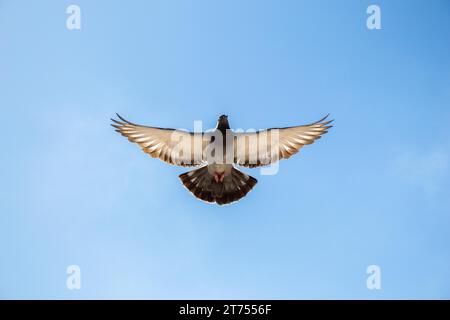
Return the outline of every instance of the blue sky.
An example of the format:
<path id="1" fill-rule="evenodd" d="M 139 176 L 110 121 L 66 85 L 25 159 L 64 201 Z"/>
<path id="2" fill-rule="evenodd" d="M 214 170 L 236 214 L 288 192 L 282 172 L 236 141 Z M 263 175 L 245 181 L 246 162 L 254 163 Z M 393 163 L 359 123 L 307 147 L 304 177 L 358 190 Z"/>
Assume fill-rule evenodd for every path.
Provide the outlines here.
<path id="1" fill-rule="evenodd" d="M 349 299 L 450 298 L 450 181 L 449 177 L 450 121 L 450 4 L 447 0 L 421 1 L 156 1 L 0 1 L 0 106 L 2 110 L 0 212 L 0 298 L 124 299 Z M 193 129 L 194 120 L 202 120 L 207 128 L 214 126 L 218 115 L 226 113 L 233 128 L 265 128 L 310 123 L 331 112 L 336 125 L 325 137 L 287 161 L 281 162 L 278 175 L 261 177 L 258 170 L 245 170 L 260 181 L 248 196 L 234 205 L 219 207 L 200 202 L 184 189 L 177 177 L 187 169 L 169 166 L 144 154 L 141 150 L 113 131 L 109 124 L 116 111 L 134 122 L 156 126 Z M 82 30 L 66 30 L 66 7 L 74 3 L 81 7 Z M 368 30 L 366 9 L 371 3 L 381 6 L 382 30 Z M 366 289 L 366 267 L 374 264 L 381 267 L 381 290 Z M 81 290 L 66 289 L 66 267 L 75 264 L 81 267 Z"/>

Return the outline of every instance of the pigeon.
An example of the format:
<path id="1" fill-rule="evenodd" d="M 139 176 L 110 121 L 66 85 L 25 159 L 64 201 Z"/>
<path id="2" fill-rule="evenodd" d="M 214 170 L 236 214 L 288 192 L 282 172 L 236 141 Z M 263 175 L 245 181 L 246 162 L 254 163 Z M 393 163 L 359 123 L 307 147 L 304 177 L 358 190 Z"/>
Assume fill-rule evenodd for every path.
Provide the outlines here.
<path id="1" fill-rule="evenodd" d="M 298 152 L 305 145 L 311 144 L 318 139 L 333 126 L 329 124 L 334 120 L 328 120 L 328 115 L 320 120 L 310 124 L 305 125 L 245 132 L 231 130 L 227 115 L 222 115 L 218 118 L 216 127 L 210 131 L 200 132 L 189 132 L 180 130 L 139 125 L 128 121 L 117 114 L 118 120 L 112 119 L 115 130 L 130 141 L 139 145 L 144 152 L 169 164 L 185 167 L 199 167 L 178 176 L 184 186 L 197 198 L 206 202 L 221 205 L 229 204 L 237 201 L 246 196 L 257 183 L 257 179 L 241 171 L 237 167 L 253 168 L 271 165 L 282 159 L 287 159 Z"/>

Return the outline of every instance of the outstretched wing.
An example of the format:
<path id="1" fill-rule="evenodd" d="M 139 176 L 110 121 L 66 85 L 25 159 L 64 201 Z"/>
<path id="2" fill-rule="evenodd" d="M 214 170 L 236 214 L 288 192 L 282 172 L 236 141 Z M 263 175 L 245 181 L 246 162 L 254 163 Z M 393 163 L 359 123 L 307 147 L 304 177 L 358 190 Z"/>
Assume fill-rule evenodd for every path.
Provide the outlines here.
<path id="1" fill-rule="evenodd" d="M 324 134 L 328 132 L 327 130 L 332 127 L 330 123 L 334 120 L 326 121 L 328 115 L 317 122 L 306 125 L 282 128 L 275 128 L 254 132 L 238 133 L 234 133 L 233 145 L 234 155 L 234 163 L 241 166 L 252 168 L 271 164 L 281 159 L 286 159 L 298 152 L 304 145 L 311 144 L 318 139 Z"/>
<path id="2" fill-rule="evenodd" d="M 185 166 L 197 166 L 203 164 L 203 150 L 205 145 L 209 142 L 207 136 L 202 133 L 193 133 L 185 131 L 172 129 L 144 126 L 132 123 L 126 120 L 117 114 L 118 118 L 122 121 L 111 119 L 114 123 L 112 125 L 122 135 L 128 138 L 129 141 L 136 143 L 141 147 L 143 151 L 147 153 L 154 158 L 158 158 L 161 160 L 173 165 Z"/>

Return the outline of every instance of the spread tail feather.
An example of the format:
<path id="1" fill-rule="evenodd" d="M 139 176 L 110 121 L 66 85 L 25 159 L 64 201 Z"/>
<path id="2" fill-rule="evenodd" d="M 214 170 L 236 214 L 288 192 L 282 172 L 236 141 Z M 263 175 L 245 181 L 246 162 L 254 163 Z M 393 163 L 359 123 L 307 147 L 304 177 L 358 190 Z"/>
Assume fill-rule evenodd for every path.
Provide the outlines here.
<path id="1" fill-rule="evenodd" d="M 219 183 L 214 180 L 214 176 L 208 171 L 208 166 L 204 166 L 204 167 L 184 173 L 179 176 L 184 186 L 196 197 L 204 201 L 221 205 L 228 204 L 237 201 L 243 197 L 256 185 L 257 181 L 256 179 L 233 167 L 230 174 L 226 175 L 223 181 Z"/>

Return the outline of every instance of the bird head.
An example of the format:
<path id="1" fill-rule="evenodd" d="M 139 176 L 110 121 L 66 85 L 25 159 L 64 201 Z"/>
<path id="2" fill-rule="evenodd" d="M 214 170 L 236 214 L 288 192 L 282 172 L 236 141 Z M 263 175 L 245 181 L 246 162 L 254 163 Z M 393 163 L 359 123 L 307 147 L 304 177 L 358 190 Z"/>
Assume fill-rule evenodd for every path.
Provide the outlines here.
<path id="1" fill-rule="evenodd" d="M 227 115 L 221 115 L 218 119 L 218 127 L 227 128 L 229 128 L 228 117 Z"/>

